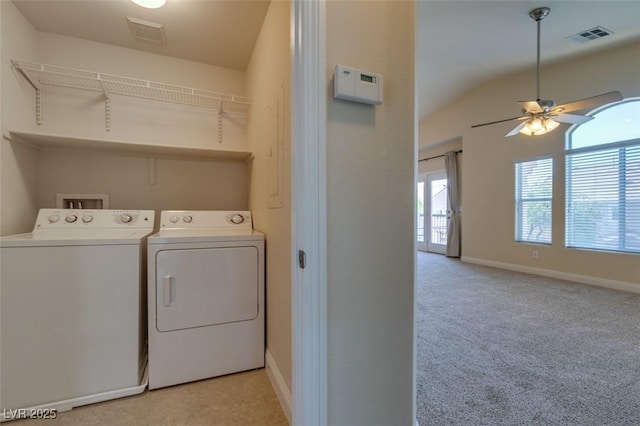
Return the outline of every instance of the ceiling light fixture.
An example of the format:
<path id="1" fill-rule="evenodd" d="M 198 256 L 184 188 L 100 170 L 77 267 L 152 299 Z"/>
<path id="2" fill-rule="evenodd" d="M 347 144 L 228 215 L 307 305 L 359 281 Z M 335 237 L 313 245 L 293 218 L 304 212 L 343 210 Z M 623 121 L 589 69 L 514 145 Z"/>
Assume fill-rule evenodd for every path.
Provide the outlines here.
<path id="1" fill-rule="evenodd" d="M 552 131 L 559 126 L 559 123 L 550 118 L 546 118 L 543 116 L 538 117 L 534 117 L 529 119 L 521 130 L 519 130 L 519 133 L 530 136 L 536 135 L 542 135 Z"/>
<path id="2" fill-rule="evenodd" d="M 161 7 L 165 5 L 166 1 L 167 0 L 130 0 L 134 3 L 142 7 L 143 7 L 151 9 L 156 9 Z"/>

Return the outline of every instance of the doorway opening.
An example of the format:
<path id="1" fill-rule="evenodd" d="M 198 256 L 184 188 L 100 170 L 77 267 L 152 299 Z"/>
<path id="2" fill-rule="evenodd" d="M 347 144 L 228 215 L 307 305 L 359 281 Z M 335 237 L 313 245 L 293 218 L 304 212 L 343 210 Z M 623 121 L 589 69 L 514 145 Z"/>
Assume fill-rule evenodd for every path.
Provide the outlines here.
<path id="1" fill-rule="evenodd" d="M 447 179 L 444 171 L 434 173 L 422 174 L 418 177 L 416 190 L 417 202 L 416 245 L 418 250 L 444 254 L 446 249 L 449 218 L 447 212 L 448 205 L 447 184 Z"/>

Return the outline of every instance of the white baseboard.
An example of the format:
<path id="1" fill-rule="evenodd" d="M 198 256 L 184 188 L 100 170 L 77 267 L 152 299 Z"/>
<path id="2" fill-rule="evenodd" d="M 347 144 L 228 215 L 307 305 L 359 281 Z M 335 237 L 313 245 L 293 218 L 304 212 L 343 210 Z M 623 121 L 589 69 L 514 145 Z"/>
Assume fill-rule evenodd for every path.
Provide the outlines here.
<path id="1" fill-rule="evenodd" d="M 287 386 L 279 369 L 269 350 L 267 348 L 265 356 L 266 371 L 286 417 L 290 425 L 292 424 L 292 397 L 291 392 Z"/>
<path id="2" fill-rule="evenodd" d="M 463 256 L 460 260 L 463 262 L 492 267 L 537 275 L 581 283 L 591 285 L 619 290 L 636 293 L 640 293 L 640 284 L 606 279 L 588 276 L 538 268 L 514 264 L 500 262 Z"/>

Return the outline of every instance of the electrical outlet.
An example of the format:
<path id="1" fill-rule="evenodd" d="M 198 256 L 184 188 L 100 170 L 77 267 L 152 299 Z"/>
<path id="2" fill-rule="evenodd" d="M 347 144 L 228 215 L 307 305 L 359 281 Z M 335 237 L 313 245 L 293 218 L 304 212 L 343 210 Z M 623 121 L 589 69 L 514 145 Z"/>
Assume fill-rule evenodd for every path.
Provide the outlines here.
<path id="1" fill-rule="evenodd" d="M 532 259 L 538 259 L 539 255 L 539 254 L 538 250 L 533 250 L 531 255 Z"/>

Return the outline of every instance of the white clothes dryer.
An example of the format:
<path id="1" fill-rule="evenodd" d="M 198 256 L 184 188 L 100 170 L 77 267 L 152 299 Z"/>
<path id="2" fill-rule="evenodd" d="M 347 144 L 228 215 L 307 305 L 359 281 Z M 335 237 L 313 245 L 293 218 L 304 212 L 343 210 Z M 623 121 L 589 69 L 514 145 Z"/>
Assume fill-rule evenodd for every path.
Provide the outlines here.
<path id="1" fill-rule="evenodd" d="M 161 211 L 160 232 L 148 238 L 149 386 L 153 389 L 251 369 L 264 367 L 264 235 L 253 230 L 250 211 Z"/>
<path id="2" fill-rule="evenodd" d="M 17 413 L 16 409 L 33 408 L 68 410 L 73 407 L 140 393 L 146 386 L 146 280 L 145 237 L 153 232 L 154 211 L 40 209 L 33 232 L 0 238 L 0 389 L 3 420 Z"/>

